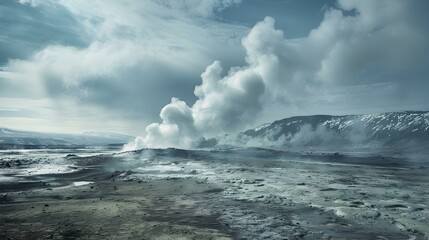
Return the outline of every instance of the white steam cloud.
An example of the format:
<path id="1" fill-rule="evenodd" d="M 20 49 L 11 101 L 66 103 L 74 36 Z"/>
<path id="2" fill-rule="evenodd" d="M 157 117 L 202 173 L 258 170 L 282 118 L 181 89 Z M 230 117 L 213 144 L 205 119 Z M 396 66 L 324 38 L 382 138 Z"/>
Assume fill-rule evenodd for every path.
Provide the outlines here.
<path id="1" fill-rule="evenodd" d="M 282 31 L 274 29 L 274 19 L 268 17 L 256 24 L 242 40 L 242 44 L 246 52 L 246 67 L 232 67 L 225 75 L 220 62 L 216 61 L 206 69 L 202 76 L 202 84 L 196 87 L 194 93 L 198 100 L 191 106 L 180 100 L 175 98 L 161 110 L 161 123 L 153 123 L 146 128 L 146 134 L 124 148 L 129 149 L 147 147 L 170 147 L 191 148 L 196 146 L 201 140 L 243 130 L 251 124 L 270 102 L 277 102 L 281 106 L 306 103 L 314 105 L 332 102 L 345 102 L 353 106 L 354 101 L 350 96 L 354 94 L 359 95 L 359 101 L 379 99 L 380 94 L 398 102 L 397 96 L 406 92 L 414 82 L 426 90 L 427 83 L 422 80 L 429 61 L 427 54 L 428 50 L 429 29 L 422 19 L 426 19 L 426 13 L 421 10 L 428 6 L 427 1 L 344 1 L 340 0 L 337 8 L 328 9 L 320 26 L 310 32 L 306 38 L 298 39 L 285 39 Z M 419 101 L 427 99 L 427 94 L 416 88 L 412 88 L 413 94 Z M 318 130 L 324 134 L 323 129 Z"/>
<path id="2" fill-rule="evenodd" d="M 266 59 L 273 58 L 271 46 L 277 42 L 283 40 L 283 32 L 274 29 L 274 20 L 268 16 L 264 21 L 258 23 L 242 41 L 246 51 L 248 66 L 231 68 L 226 76 L 222 76 L 221 62 L 217 61 L 210 65 L 201 76 L 202 84 L 195 87 L 194 95 L 199 99 L 190 107 L 184 102 L 176 98 L 172 99 L 170 103 L 162 109 L 160 115 L 163 123 L 153 123 L 146 127 L 146 136 L 136 138 L 134 142 L 127 144 L 124 149 L 127 150 L 145 147 L 153 148 L 168 147 L 193 148 L 208 137 L 218 136 L 225 133 L 234 133 L 250 125 L 262 109 L 262 97 L 265 93 L 266 85 L 271 83 L 266 81 L 272 79 L 267 75 L 272 70 L 268 68 L 274 64 Z"/>
<path id="3" fill-rule="evenodd" d="M 223 78 L 221 76 L 222 69 L 220 62 L 216 61 L 210 65 L 202 75 L 202 84 L 196 87 L 194 93 L 199 98 L 191 108 L 183 101 L 176 98 L 172 98 L 171 102 L 162 109 L 160 115 L 163 123 L 152 123 L 146 129 L 147 136 L 137 138 L 134 143 L 127 145 L 126 149 L 133 149 L 141 147 L 152 147 L 150 148 L 173 146 L 187 148 L 194 146 L 203 140 L 205 136 L 213 136 L 225 132 L 232 132 L 242 129 L 244 123 L 250 119 L 254 118 L 261 109 L 260 97 L 264 92 L 264 84 L 260 75 L 251 68 L 246 68 L 236 69 Z"/>

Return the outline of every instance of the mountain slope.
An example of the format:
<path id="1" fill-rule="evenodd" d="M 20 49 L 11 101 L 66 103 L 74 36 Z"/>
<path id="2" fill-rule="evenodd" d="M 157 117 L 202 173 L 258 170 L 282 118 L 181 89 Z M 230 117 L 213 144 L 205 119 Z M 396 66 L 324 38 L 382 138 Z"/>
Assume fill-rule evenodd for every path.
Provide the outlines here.
<path id="1" fill-rule="evenodd" d="M 92 132 L 81 134 L 72 134 L 50 133 L 43 133 L 27 131 L 22 131 L 5 128 L 0 127 L 0 145 L 7 146 L 15 145 L 20 146 L 52 146 L 85 145 L 96 146 L 114 144 L 123 144 L 128 142 L 135 137 L 125 135 L 110 133 L 104 133 Z"/>
<path id="2" fill-rule="evenodd" d="M 248 130 L 240 134 L 240 138 L 249 141 L 255 141 L 255 139 L 267 143 L 271 142 L 276 145 L 295 146 L 396 146 L 400 144 L 416 145 L 429 144 L 429 112 L 415 111 L 405 111 L 377 114 L 372 114 L 337 116 L 323 115 L 307 116 L 286 118 L 269 124 L 265 124 L 253 129 Z"/>

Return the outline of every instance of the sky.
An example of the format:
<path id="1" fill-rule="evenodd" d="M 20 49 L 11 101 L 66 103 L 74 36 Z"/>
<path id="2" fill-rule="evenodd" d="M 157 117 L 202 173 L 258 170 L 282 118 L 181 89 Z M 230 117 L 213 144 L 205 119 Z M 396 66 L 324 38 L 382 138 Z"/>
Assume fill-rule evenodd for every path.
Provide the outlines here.
<path id="1" fill-rule="evenodd" d="M 263 123 L 298 115 L 329 114 L 337 115 L 412 110 L 429 110 L 429 14 L 429 0 L 335 0 L 323 1 L 300 0 L 94 0 L 2 0 L 0 4 L 0 126 L 32 131 L 74 133 L 93 131 L 122 133 L 140 137 L 136 141 L 139 145 L 153 147 L 168 145 L 189 147 L 199 139 L 207 139 L 214 136 L 239 132 Z"/>

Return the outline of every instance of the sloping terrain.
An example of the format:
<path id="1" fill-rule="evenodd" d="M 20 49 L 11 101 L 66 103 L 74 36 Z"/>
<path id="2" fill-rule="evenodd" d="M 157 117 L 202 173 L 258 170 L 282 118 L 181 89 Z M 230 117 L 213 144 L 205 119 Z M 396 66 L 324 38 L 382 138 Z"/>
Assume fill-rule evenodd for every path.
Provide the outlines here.
<path id="1" fill-rule="evenodd" d="M 294 117 L 284 119 L 260 126 L 246 131 L 239 136 L 243 139 L 258 139 L 286 146 L 371 146 L 396 147 L 401 145 L 414 146 L 423 146 L 429 144 L 429 112 L 405 111 L 403 112 L 396 112 L 376 114 L 351 115 L 339 116 L 321 115 Z"/>
<path id="2" fill-rule="evenodd" d="M 5 128 L 0 128 L 0 148 L 27 147 L 31 148 L 45 146 L 43 147 L 56 146 L 87 146 L 117 144 L 124 144 L 134 138 L 132 136 L 110 133 L 105 133 L 91 132 L 80 134 L 72 134 L 50 133 L 43 133 L 27 131 L 22 131 Z"/>

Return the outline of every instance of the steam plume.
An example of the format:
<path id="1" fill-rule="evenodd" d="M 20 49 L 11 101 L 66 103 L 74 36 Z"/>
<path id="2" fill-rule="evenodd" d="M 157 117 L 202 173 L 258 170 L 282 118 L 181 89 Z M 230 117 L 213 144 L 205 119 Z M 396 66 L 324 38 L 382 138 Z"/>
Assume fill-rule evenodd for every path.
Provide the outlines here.
<path id="1" fill-rule="evenodd" d="M 319 27 L 311 31 L 307 37 L 299 39 L 285 39 L 282 31 L 274 29 L 274 19 L 268 17 L 256 24 L 242 40 L 242 45 L 246 52 L 246 66 L 232 68 L 225 74 L 218 60 L 206 68 L 201 77 L 203 82 L 196 87 L 194 93 L 198 100 L 191 106 L 175 97 L 161 111 L 160 115 L 162 122 L 150 124 L 146 129 L 146 134 L 126 146 L 127 149 L 145 147 L 171 147 L 192 148 L 208 138 L 236 132 L 250 126 L 269 102 L 275 102 L 279 107 L 299 105 L 312 106 L 331 103 L 343 103 L 353 106 L 358 101 L 350 96 L 359 96 L 359 101 L 379 99 L 380 94 L 397 102 L 397 93 L 409 89 L 410 83 L 421 83 L 423 69 L 427 69 L 428 56 L 423 53 L 428 51 L 427 41 L 429 33 L 425 24 L 421 24 L 420 17 L 426 15 L 421 10 L 428 6 L 426 1 L 416 1 L 412 3 L 405 1 L 338 1 L 338 8 L 328 8 Z M 427 93 L 414 88 L 413 93 L 417 100 L 427 99 Z M 421 89 L 426 89 L 427 84 L 423 83 Z M 389 21 L 393 17 L 401 21 Z"/>

